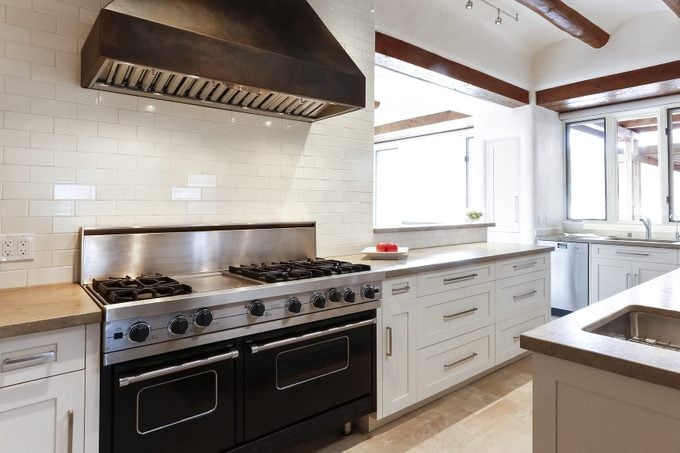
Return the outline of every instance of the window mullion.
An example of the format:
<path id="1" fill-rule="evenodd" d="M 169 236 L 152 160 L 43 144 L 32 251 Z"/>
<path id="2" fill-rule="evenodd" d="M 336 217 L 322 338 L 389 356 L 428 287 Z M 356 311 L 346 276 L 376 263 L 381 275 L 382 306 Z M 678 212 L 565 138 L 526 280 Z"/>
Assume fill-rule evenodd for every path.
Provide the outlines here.
<path id="1" fill-rule="evenodd" d="M 619 217 L 618 209 L 619 203 L 617 182 L 618 184 L 617 143 L 618 126 L 616 118 L 608 115 L 605 119 L 605 157 L 606 179 L 606 209 L 607 221 L 616 221 Z"/>

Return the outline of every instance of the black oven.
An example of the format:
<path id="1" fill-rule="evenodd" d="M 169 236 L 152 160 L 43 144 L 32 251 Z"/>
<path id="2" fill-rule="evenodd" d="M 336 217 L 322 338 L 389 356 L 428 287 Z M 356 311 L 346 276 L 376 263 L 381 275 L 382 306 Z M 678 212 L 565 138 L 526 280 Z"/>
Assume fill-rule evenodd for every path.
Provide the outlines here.
<path id="1" fill-rule="evenodd" d="M 103 368 L 100 451 L 118 453 L 147 453 L 155 451 L 184 453 L 189 452 L 216 452 L 228 449 L 236 443 L 237 377 L 239 351 L 234 342 L 226 342 L 137 360 Z"/>

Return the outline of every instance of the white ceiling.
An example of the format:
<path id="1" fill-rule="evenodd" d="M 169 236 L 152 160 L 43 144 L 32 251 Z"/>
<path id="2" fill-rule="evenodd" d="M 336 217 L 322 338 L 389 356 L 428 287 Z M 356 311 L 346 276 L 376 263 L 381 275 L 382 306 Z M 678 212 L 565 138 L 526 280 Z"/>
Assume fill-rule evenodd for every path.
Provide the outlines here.
<path id="1" fill-rule="evenodd" d="M 560 30 L 532 11 L 512 0 L 489 0 L 506 11 L 519 13 L 518 23 L 504 15 L 502 26 L 494 25 L 496 11 L 479 0 L 474 1 L 473 10 L 465 10 L 466 0 L 375 0 L 375 18 L 377 30 L 409 42 L 523 87 L 530 87 L 532 80 L 532 65 L 534 57 L 544 48 L 559 41 L 576 39 Z M 659 11 L 665 11 L 672 14 L 662 0 L 564 0 L 567 4 L 583 14 L 610 34 L 623 24 L 641 15 Z"/>

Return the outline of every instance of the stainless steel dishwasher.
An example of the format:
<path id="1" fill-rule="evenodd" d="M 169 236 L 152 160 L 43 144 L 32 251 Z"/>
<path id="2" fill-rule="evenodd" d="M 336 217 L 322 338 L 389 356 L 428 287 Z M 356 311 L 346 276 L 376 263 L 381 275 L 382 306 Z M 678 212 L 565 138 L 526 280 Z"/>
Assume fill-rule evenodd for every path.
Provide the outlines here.
<path id="1" fill-rule="evenodd" d="M 551 255 L 551 314 L 557 316 L 562 316 L 584 307 L 588 306 L 588 282 L 589 244 L 577 242 L 537 241 L 538 245 L 552 246 L 556 249 Z"/>

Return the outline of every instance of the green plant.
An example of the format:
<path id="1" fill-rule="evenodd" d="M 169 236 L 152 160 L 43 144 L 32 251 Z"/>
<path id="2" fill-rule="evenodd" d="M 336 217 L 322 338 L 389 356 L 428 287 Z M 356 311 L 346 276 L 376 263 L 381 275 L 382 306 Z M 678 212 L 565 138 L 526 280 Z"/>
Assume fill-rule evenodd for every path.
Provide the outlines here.
<path id="1" fill-rule="evenodd" d="M 475 221 L 480 219 L 483 215 L 483 212 L 478 210 L 472 209 L 467 211 L 466 216 L 469 220 Z"/>

